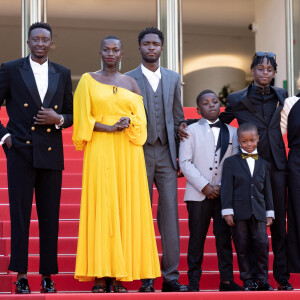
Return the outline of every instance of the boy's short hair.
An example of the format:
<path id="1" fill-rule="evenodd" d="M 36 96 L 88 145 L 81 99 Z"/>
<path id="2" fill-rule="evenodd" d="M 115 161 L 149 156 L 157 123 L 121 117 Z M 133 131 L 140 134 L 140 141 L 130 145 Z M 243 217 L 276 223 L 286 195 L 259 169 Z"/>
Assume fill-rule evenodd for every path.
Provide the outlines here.
<path id="1" fill-rule="evenodd" d="M 141 44 L 141 40 L 143 39 L 145 35 L 150 34 L 154 34 L 158 35 L 158 36 L 161 41 L 162 46 L 164 43 L 164 36 L 162 32 L 158 28 L 154 27 L 147 27 L 147 28 L 141 31 L 138 36 L 138 42 L 139 46 Z"/>
<path id="2" fill-rule="evenodd" d="M 40 22 L 36 22 L 32 24 L 31 25 L 28 30 L 28 40 L 30 37 L 31 31 L 38 28 L 42 28 L 48 30 L 50 32 L 50 36 L 52 40 L 52 30 L 51 26 L 47 23 Z"/>
<path id="3" fill-rule="evenodd" d="M 196 102 L 197 106 L 199 106 L 199 102 L 200 102 L 202 96 L 206 94 L 213 94 L 217 96 L 215 92 L 209 89 L 204 89 L 206 90 L 201 91 L 198 96 L 197 95 Z"/>
<path id="4" fill-rule="evenodd" d="M 253 57 L 252 62 L 250 66 L 250 69 L 252 69 L 257 65 L 262 63 L 265 58 L 267 59 L 267 63 L 270 63 L 273 67 L 275 71 L 276 73 L 277 71 L 277 67 L 276 56 L 272 57 L 268 56 L 268 52 L 264 52 L 267 54 L 265 55 L 257 55 L 257 53 L 262 53 L 260 52 L 256 52 Z"/>
<path id="5" fill-rule="evenodd" d="M 238 135 L 242 132 L 252 131 L 256 131 L 257 135 L 258 133 L 258 131 L 257 126 L 251 123 L 250 123 L 247 122 L 242 124 L 238 127 L 237 132 L 238 137 L 240 136 Z"/>

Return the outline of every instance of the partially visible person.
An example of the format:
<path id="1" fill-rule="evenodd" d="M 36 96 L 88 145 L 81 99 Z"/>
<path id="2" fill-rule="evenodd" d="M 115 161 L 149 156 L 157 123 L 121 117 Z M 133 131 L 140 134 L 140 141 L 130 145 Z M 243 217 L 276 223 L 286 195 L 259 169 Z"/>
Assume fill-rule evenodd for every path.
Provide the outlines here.
<path id="1" fill-rule="evenodd" d="M 123 54 L 123 49 L 121 40 L 114 36 L 108 36 L 101 41 L 100 54 L 103 66 L 101 70 L 84 74 L 81 78 L 74 96 L 74 123 L 73 140 L 76 150 L 84 150 L 83 176 L 78 244 L 76 261 L 75 278 L 81 281 L 95 281 L 91 292 L 98 293 L 110 292 L 111 284 L 114 292 L 123 293 L 128 291 L 120 282 L 148 278 L 160 277 L 160 268 L 154 230 L 143 149 L 147 136 L 146 116 L 140 91 L 134 79 L 118 72 Z"/>
<path id="2" fill-rule="evenodd" d="M 163 252 L 161 262 L 161 267 L 163 278 L 162 292 L 183 292 L 188 290 L 186 285 L 179 284 L 179 275 L 178 268 L 180 256 L 179 224 L 178 217 L 177 184 L 177 155 L 175 137 L 179 123 L 184 120 L 184 116 L 181 101 L 181 84 L 179 74 L 159 66 L 159 59 L 163 50 L 164 36 L 162 32 L 156 28 L 152 27 L 141 31 L 138 37 L 138 41 L 142 62 L 140 66 L 126 74 L 134 78 L 137 82 L 142 94 L 147 117 L 147 140 L 144 146 L 144 150 L 148 180 L 151 202 L 152 204 L 153 184 L 154 182 L 159 195 L 158 200 L 157 220 L 159 230 L 161 235 L 162 247 Z M 154 281 L 150 276 L 147 280 L 143 280 L 140 292 L 154 292 Z"/>
<path id="3" fill-rule="evenodd" d="M 281 112 L 281 124 L 282 136 L 287 132 L 287 137 L 289 150 L 287 172 L 288 194 L 287 219 L 287 241 L 288 269 L 290 273 L 300 273 L 300 195 L 300 140 L 300 117 L 299 119 L 300 111 L 300 93 L 295 96 L 290 97 L 285 100 L 284 106 Z M 297 83 L 299 89 L 300 87 L 300 77 Z"/>
<path id="4" fill-rule="evenodd" d="M 199 122 L 193 124 L 188 127 L 190 138 L 184 142 L 180 143 L 179 154 L 179 164 L 181 169 L 187 180 L 184 201 L 186 202 L 189 215 L 189 228 L 190 232 L 188 252 L 188 265 L 189 291 L 199 291 L 199 282 L 201 277 L 204 248 L 206 237 L 211 220 L 213 217 L 213 231 L 216 238 L 216 244 L 218 259 L 218 263 L 220 274 L 220 291 L 238 291 L 242 289 L 233 280 L 233 275 L 231 233 L 229 228 L 221 215 L 220 189 L 222 168 L 224 159 L 238 152 L 238 146 L 236 128 L 222 123 L 218 118 L 220 111 L 219 101 L 215 93 L 210 90 L 204 90 L 198 96 L 196 101 L 197 105 L 197 111 L 202 117 Z"/>
<path id="5" fill-rule="evenodd" d="M 268 282 L 269 242 L 266 227 L 271 225 L 274 218 L 274 212 L 270 176 L 270 164 L 258 156 L 257 151 L 257 146 L 259 139 L 257 127 L 250 123 L 243 123 L 238 129 L 238 141 L 242 152 L 226 159 L 223 166 L 221 190 L 222 214 L 230 227 L 231 225 L 233 239 L 237 255 L 240 273 L 240 277 L 243 282 L 243 290 L 248 291 L 254 290 L 269 291 L 274 290 Z M 250 254 L 251 244 L 256 258 L 258 287 L 253 282 L 252 266 L 249 258 Z"/>
<path id="6" fill-rule="evenodd" d="M 287 163 L 285 147 L 281 132 L 280 125 L 281 112 L 287 93 L 285 89 L 269 85 L 275 76 L 277 70 L 276 55 L 271 52 L 256 52 L 254 56 L 250 67 L 253 78 L 253 83 L 239 91 L 229 94 L 225 111 L 220 114 L 220 119 L 224 122 L 229 124 L 232 120 L 236 119 L 239 125 L 249 121 L 257 126 L 259 136 L 258 151 L 259 155 L 271 164 L 271 181 L 274 207 L 276 218 L 271 226 L 272 248 L 274 254 L 273 269 L 273 274 L 279 290 L 293 290 L 292 286 L 288 280 L 290 276 L 287 264 L 286 233 L 286 196 L 287 192 L 286 183 L 286 171 Z M 186 124 L 181 124 L 179 128 L 179 133 L 182 139 L 187 137 L 185 130 Z"/>
<path id="7" fill-rule="evenodd" d="M 42 276 L 41 293 L 52 293 L 57 291 L 50 275 L 58 273 L 57 254 L 60 197 L 61 193 L 62 171 L 64 167 L 63 146 L 61 129 L 72 125 L 73 102 L 70 70 L 49 60 L 48 53 L 53 43 L 52 36 L 52 29 L 49 24 L 37 22 L 29 26 L 27 43 L 30 49 L 30 53 L 28 57 L 9 62 L 3 63 L 0 70 L 0 106 L 6 98 L 6 107 L 9 119 L 7 126 L 0 125 L 0 140 L 7 158 L 7 169 L 11 225 L 11 253 L 9 270 L 17 272 L 17 279 L 15 293 L 22 294 L 30 293 L 30 287 L 27 279 L 29 230 L 33 195 L 34 193 L 39 222 L 40 248 L 40 263 L 39 272 Z"/>

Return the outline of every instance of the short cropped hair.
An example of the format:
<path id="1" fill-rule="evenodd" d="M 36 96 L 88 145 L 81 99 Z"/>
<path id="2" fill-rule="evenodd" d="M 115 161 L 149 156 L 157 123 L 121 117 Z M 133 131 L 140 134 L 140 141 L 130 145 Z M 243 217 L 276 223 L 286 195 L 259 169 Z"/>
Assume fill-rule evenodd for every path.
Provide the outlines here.
<path id="1" fill-rule="evenodd" d="M 161 32 L 158 28 L 152 27 L 147 27 L 147 28 L 141 31 L 138 36 L 138 42 L 139 46 L 141 44 L 141 40 L 143 39 L 145 35 L 150 34 L 154 34 L 158 35 L 159 39 L 160 38 L 162 45 L 164 44 L 164 36 L 162 32 L 162 30 Z"/>
<path id="2" fill-rule="evenodd" d="M 256 131 L 257 135 L 258 133 L 258 131 L 257 126 L 251 123 L 249 123 L 247 122 L 242 124 L 238 127 L 237 132 L 238 138 L 241 132 Z"/>
<path id="3" fill-rule="evenodd" d="M 120 42 L 121 46 L 122 49 L 123 47 L 123 42 L 117 37 L 113 35 L 110 35 L 102 39 L 100 46 L 101 48 L 102 46 L 104 41 L 107 40 L 111 40 L 109 39 L 114 40 L 118 40 Z"/>
<path id="4" fill-rule="evenodd" d="M 217 96 L 215 92 L 209 89 L 204 89 L 206 90 L 201 91 L 198 96 L 197 95 L 196 102 L 197 106 L 199 106 L 199 102 L 200 102 L 202 96 L 206 94 L 213 94 Z"/>
<path id="5" fill-rule="evenodd" d="M 35 22 L 37 23 L 34 23 L 29 27 L 28 32 L 28 40 L 30 37 L 31 31 L 38 28 L 42 28 L 48 30 L 50 32 L 50 36 L 52 40 L 52 30 L 51 26 L 47 23 L 39 22 Z"/>
<path id="6" fill-rule="evenodd" d="M 263 61 L 266 57 L 267 61 L 267 63 L 270 63 L 273 67 L 276 73 L 277 71 L 277 64 L 276 59 L 275 57 L 261 56 L 257 56 L 256 53 L 253 57 L 252 62 L 250 66 L 250 69 L 252 69 L 257 65 L 263 63 Z"/>

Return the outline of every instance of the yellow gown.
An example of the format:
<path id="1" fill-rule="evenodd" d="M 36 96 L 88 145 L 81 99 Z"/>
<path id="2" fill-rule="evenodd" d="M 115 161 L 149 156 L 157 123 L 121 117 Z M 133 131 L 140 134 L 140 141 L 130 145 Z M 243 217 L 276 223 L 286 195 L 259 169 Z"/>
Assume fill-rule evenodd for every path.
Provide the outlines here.
<path id="1" fill-rule="evenodd" d="M 74 94 L 74 123 L 73 140 L 76 150 L 84 150 L 83 173 L 79 231 L 76 262 L 75 278 L 81 281 L 88 281 L 103 277 L 111 277 L 124 281 L 129 281 L 146 278 L 155 278 L 160 276 L 160 268 L 154 230 L 144 157 L 142 145 L 146 142 L 147 134 L 146 119 L 142 97 L 126 89 L 110 85 L 102 84 L 86 73 L 82 77 Z M 122 116 L 131 118 L 130 127 L 121 132 L 110 133 L 93 131 L 95 122 L 111 125 L 115 124 Z"/>

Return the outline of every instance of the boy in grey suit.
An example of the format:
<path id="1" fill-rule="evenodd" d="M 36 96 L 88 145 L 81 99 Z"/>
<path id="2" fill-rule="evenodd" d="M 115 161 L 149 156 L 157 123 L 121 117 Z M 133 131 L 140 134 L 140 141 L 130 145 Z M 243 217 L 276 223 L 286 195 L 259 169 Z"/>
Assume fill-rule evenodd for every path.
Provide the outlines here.
<path id="1" fill-rule="evenodd" d="M 230 228 L 227 225 L 221 215 L 220 188 L 222 168 L 224 159 L 238 152 L 238 146 L 236 128 L 230 126 L 223 123 L 218 120 L 220 109 L 218 99 L 215 93 L 210 90 L 204 90 L 197 96 L 197 112 L 203 116 L 197 123 L 191 124 L 188 128 L 189 138 L 180 143 L 179 158 L 179 162 L 181 169 L 187 180 L 186 189 L 184 199 L 186 202 L 189 215 L 189 225 L 190 235 L 188 251 L 188 271 L 189 285 L 188 287 L 190 291 L 199 291 L 199 283 L 202 272 L 201 264 L 203 260 L 204 244 L 212 216 L 214 220 L 213 224 L 218 258 L 218 263 L 220 274 L 220 291 L 236 291 L 241 289 L 233 280 L 232 251 Z"/>

